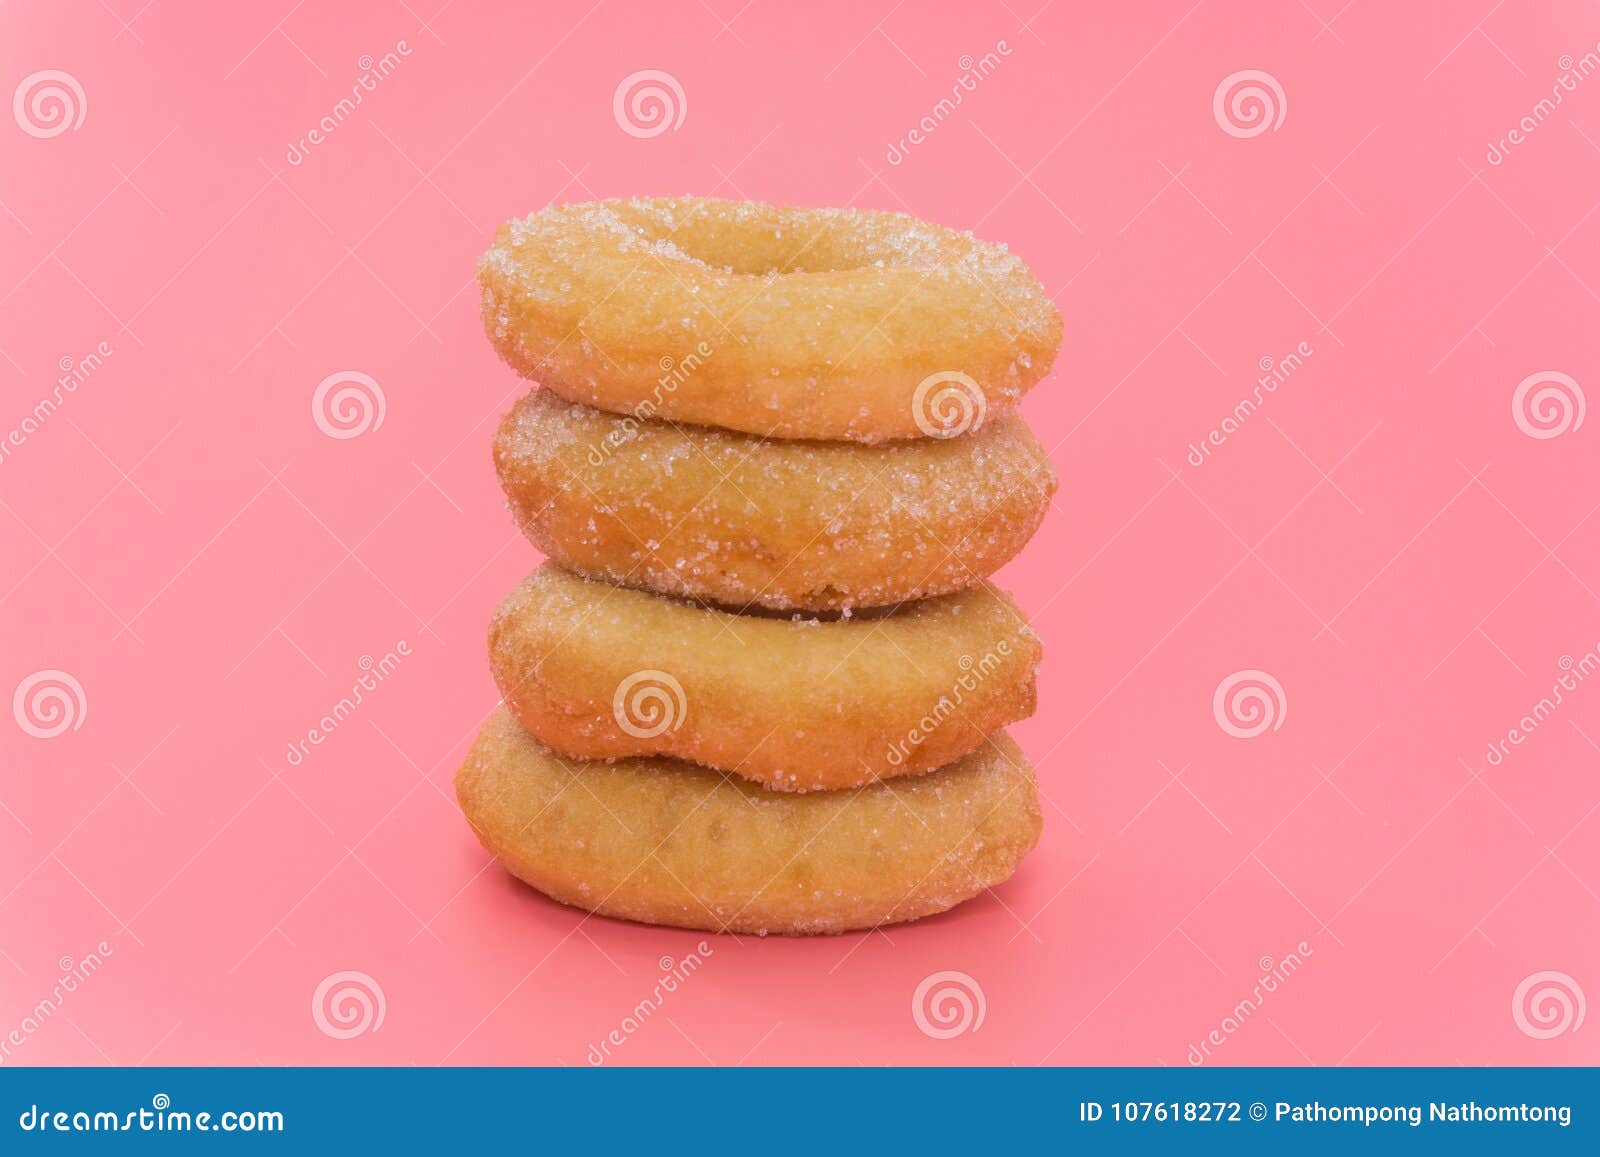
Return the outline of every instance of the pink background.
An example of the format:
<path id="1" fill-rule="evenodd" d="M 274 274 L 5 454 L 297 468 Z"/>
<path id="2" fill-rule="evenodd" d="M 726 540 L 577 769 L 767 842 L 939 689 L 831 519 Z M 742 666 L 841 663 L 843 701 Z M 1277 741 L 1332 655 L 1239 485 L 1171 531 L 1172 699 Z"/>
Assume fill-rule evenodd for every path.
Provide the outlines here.
<path id="1" fill-rule="evenodd" d="M 1014 246 L 1060 304 L 1068 333 L 1055 370 L 1023 406 L 1063 478 L 1055 509 L 1031 547 L 1000 575 L 1045 637 L 1039 715 L 1013 732 L 1038 765 L 1048 826 L 1014 881 L 949 916 L 880 934 L 808 941 L 717 939 L 703 969 L 613 1054 L 619 1063 L 1182 1063 L 1252 988 L 1263 960 L 1309 945 L 1302 969 L 1214 1052 L 1217 1063 L 1568 1063 L 1600 1060 L 1600 1017 L 1541 1040 L 1519 1029 L 1511 998 L 1523 978 L 1550 969 L 1600 997 L 1600 680 L 1582 685 L 1498 767 L 1484 755 L 1600 637 L 1600 519 L 1594 518 L 1597 418 L 1553 438 L 1530 438 L 1512 417 L 1517 383 L 1544 370 L 1600 384 L 1600 76 L 1586 78 L 1496 167 L 1485 155 L 1600 37 L 1600 17 L 1580 4 L 1349 3 L 1120 5 L 1088 19 L 1071 6 L 824 3 L 803 16 L 772 4 L 512 6 L 413 0 L 337 6 L 110 0 L 8 5 L 0 61 L 4 92 L 43 68 L 75 76 L 87 101 L 82 125 L 43 140 L 0 117 L 0 427 L 15 430 L 71 362 L 108 342 L 105 364 L 0 463 L 0 698 L 37 670 L 69 671 L 85 691 L 79 728 L 42 740 L 0 714 L 0 1038 L 53 990 L 59 965 L 107 941 L 113 954 L 6 1063 L 581 1063 L 700 936 L 589 919 L 546 902 L 489 865 L 455 809 L 449 780 L 494 697 L 482 641 L 490 609 L 537 560 L 505 514 L 488 458 L 493 425 L 523 388 L 481 336 L 472 272 L 497 222 L 553 201 L 665 191 L 907 210 Z M 312 390 L 344 369 L 372 375 L 387 400 L 382 426 L 347 440 L 325 436 L 311 417 Z M 685 92 L 683 125 L 650 139 L 622 132 L 611 108 L 617 84 L 641 68 L 669 71 Z M 1281 727 L 1248 740 L 1226 734 L 1212 714 L 1218 682 L 1243 668 L 1269 671 L 1285 690 Z M 1269 71 L 1286 94 L 1282 125 L 1247 139 L 1224 133 L 1211 108 L 1218 82 L 1241 68 Z M 911 994 L 936 970 L 964 971 L 985 995 L 982 1027 L 938 1040 L 917 1029 Z M 382 1026 L 345 1040 L 318 1031 L 311 993 L 337 970 L 363 971 L 385 994 Z M 1185 456 L 1253 387 L 1259 364 L 1303 342 L 1315 352 L 1202 467 Z M 413 653 L 329 741 L 292 767 L 285 750 L 401 639 Z M 297 167 L 285 154 L 399 40 L 412 53 Z M 900 165 L 885 153 L 1002 39 L 1011 53 Z"/>

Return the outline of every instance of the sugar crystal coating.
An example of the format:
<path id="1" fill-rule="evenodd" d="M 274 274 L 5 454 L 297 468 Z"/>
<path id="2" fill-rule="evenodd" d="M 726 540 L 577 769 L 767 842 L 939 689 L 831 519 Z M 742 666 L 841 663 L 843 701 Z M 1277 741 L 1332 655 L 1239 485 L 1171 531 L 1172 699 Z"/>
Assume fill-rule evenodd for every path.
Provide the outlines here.
<path id="1" fill-rule="evenodd" d="M 966 588 L 1007 562 L 1038 527 L 1057 483 L 1050 461 L 1019 417 L 1001 414 L 966 436 L 866 446 L 835 442 L 761 439 L 738 433 L 625 418 L 569 403 L 541 388 L 520 401 L 503 423 L 494 443 L 497 468 L 519 526 L 551 557 L 584 574 L 622 584 L 731 605 L 815 611 L 874 606 Z"/>
<path id="2" fill-rule="evenodd" d="M 559 205 L 504 225 L 478 267 L 486 332 L 508 363 L 571 400 L 626 414 L 648 404 L 659 416 L 771 436 L 876 441 L 918 437 L 952 420 L 918 405 L 917 388 L 933 374 L 962 373 L 989 412 L 1005 409 L 1048 370 L 1062 335 L 1059 313 L 1023 263 L 1004 247 L 901 214 L 849 209 L 804 209 L 700 198 L 652 198 Z"/>

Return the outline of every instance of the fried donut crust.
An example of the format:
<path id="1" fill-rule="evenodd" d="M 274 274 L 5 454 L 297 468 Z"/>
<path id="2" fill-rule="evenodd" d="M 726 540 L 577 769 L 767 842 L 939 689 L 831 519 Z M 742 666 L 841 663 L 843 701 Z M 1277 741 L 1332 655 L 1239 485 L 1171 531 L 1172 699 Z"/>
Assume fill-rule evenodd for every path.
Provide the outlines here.
<path id="1" fill-rule="evenodd" d="M 876 442 L 963 430 L 1010 405 L 1049 370 L 1063 333 L 1059 312 L 1021 260 L 1001 246 L 897 213 L 839 209 L 804 209 L 692 196 L 563 204 L 502 225 L 478 268 L 485 330 L 503 359 L 566 398 L 618 413 L 643 414 L 774 437 Z M 934 376 L 954 373 L 972 397 L 917 391 Z"/>
<path id="2" fill-rule="evenodd" d="M 970 587 L 1009 561 L 1037 530 L 1056 488 L 1056 475 L 1047 455 L 1019 416 L 1003 414 L 969 435 L 868 447 L 842 442 L 768 441 L 748 435 L 623 417 L 575 404 L 541 387 L 520 400 L 501 425 L 493 446 L 498 475 L 517 523 L 544 554 L 585 575 L 663 593 L 739 607 L 824 611 L 891 604 Z"/>
<path id="3" fill-rule="evenodd" d="M 718 932 L 800 934 L 839 933 L 901 922 L 941 912 L 1007 879 L 1037 842 L 1042 824 L 1033 772 L 1015 744 L 1001 732 L 977 752 L 928 775 L 848 791 L 802 795 L 774 793 L 733 776 L 668 759 L 630 759 L 612 763 L 566 760 L 535 742 L 503 708 L 487 721 L 455 779 L 458 803 L 482 843 L 512 874 L 557 901 L 615 918 Z"/>
<path id="4" fill-rule="evenodd" d="M 489 630 L 491 670 L 507 706 L 537 740 L 568 756 L 590 759 L 645 755 L 669 756 L 732 772 L 780 791 L 833 790 L 935 769 L 976 748 L 992 732 L 1033 713 L 1040 643 L 1010 598 L 988 584 L 957 594 L 905 605 L 890 612 L 828 622 L 734 613 L 587 580 L 548 563 L 533 572 L 500 607 Z"/>

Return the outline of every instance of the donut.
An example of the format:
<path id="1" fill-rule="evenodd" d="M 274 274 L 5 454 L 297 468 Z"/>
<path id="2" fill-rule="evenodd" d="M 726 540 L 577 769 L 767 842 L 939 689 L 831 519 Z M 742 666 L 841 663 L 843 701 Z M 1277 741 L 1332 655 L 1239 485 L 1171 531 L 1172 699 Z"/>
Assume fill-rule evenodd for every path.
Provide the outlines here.
<path id="1" fill-rule="evenodd" d="M 880 779 L 932 770 L 976 748 L 989 733 L 1033 713 L 1040 645 L 1011 599 L 989 585 L 880 613 L 830 621 L 734 613 L 587 580 L 547 563 L 532 573 L 497 610 L 490 629 L 490 667 L 505 703 L 534 738 L 567 756 L 590 759 L 640 755 L 667 755 L 738 774 L 778 791 L 845 789 Z"/>
<path id="2" fill-rule="evenodd" d="M 576 405 L 541 387 L 520 400 L 501 425 L 494 443 L 495 466 L 515 518 L 528 537 L 549 557 L 585 575 L 668 594 L 740 607 L 819 611 L 890 604 L 967 588 L 1008 562 L 1037 529 L 1056 487 L 1056 475 L 1046 454 L 1020 417 L 1006 413 L 961 439 L 919 439 L 872 448 L 843 442 L 782 441 L 622 416 Z"/>
<path id="3" fill-rule="evenodd" d="M 1011 404 L 1049 370 L 1063 331 L 1058 311 L 1023 263 L 1002 246 L 893 212 L 782 207 L 692 196 L 562 204 L 502 225 L 478 268 L 486 332 L 511 367 L 568 399 L 618 413 L 708 425 L 771 437 L 870 442 L 965 432 Z"/>
<path id="4" fill-rule="evenodd" d="M 502 709 L 486 722 L 455 780 L 459 804 L 484 847 L 514 875 L 555 900 L 605 916 L 716 932 L 814 934 L 874 928 L 942 912 L 1006 880 L 1038 840 L 1041 819 L 1033 771 L 1005 733 L 952 765 L 910 780 L 882 782 L 848 792 L 775 793 L 733 776 L 668 759 L 627 759 L 612 763 L 568 760 L 539 745 Z"/>

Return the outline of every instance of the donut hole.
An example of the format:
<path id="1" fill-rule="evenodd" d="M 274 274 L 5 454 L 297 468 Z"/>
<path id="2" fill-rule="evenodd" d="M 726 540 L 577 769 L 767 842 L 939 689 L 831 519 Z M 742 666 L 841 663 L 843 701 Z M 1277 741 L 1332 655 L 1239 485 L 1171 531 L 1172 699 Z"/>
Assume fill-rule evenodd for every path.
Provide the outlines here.
<path id="1" fill-rule="evenodd" d="M 649 241 L 668 244 L 688 259 L 732 275 L 762 278 L 777 275 L 842 273 L 882 265 L 906 265 L 914 247 L 893 243 L 888 232 L 864 227 L 862 215 L 838 210 L 794 210 L 758 213 L 739 203 L 710 202 L 707 209 L 687 215 L 672 213 L 668 207 L 648 203 L 626 206 L 620 216 Z"/>

